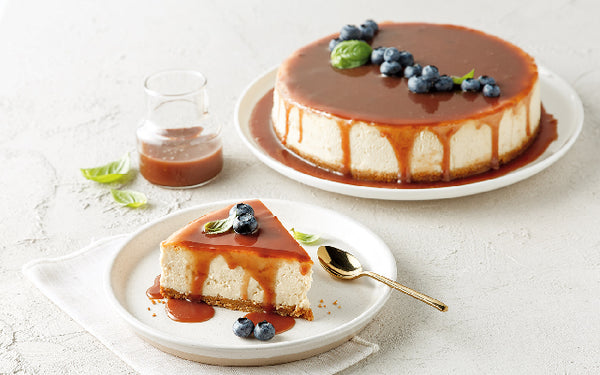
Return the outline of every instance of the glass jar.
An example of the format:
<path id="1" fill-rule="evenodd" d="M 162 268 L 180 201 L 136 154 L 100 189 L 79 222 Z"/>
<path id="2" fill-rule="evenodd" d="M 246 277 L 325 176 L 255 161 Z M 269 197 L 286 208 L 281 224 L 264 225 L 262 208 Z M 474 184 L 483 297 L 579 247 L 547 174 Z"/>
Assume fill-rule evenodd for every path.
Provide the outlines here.
<path id="1" fill-rule="evenodd" d="M 216 177 L 222 169 L 223 164 L 222 143 L 220 135 L 221 127 L 208 114 L 207 80 L 200 72 L 186 70 L 172 70 L 151 74 L 144 82 L 147 104 L 147 113 L 137 131 L 137 148 L 139 156 L 139 170 L 146 180 L 154 184 L 166 187 L 189 188 L 204 185 Z"/>

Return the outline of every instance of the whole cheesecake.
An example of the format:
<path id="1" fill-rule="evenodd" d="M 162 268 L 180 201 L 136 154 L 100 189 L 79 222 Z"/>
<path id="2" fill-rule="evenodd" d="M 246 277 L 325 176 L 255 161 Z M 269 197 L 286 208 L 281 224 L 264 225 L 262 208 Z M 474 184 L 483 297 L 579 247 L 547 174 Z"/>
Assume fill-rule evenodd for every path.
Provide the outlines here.
<path id="1" fill-rule="evenodd" d="M 389 23 L 380 25 L 379 30 L 370 43 L 374 47 L 393 47 L 411 52 L 419 65 L 436 65 L 442 75 L 462 76 L 474 68 L 476 76 L 485 75 L 494 77 L 502 93 L 494 99 L 478 93 L 456 91 L 419 94 L 408 91 L 406 78 L 380 75 L 379 65 L 369 64 L 350 69 L 336 69 L 330 65 L 329 41 L 338 35 L 332 35 L 316 41 L 296 51 L 280 65 L 275 86 L 272 119 L 275 133 L 283 145 L 311 163 L 334 172 L 365 180 L 406 182 L 445 181 L 468 176 L 495 169 L 515 158 L 532 143 L 539 129 L 541 107 L 537 66 L 531 56 L 509 42 L 482 32 L 459 26 L 417 23 Z"/>

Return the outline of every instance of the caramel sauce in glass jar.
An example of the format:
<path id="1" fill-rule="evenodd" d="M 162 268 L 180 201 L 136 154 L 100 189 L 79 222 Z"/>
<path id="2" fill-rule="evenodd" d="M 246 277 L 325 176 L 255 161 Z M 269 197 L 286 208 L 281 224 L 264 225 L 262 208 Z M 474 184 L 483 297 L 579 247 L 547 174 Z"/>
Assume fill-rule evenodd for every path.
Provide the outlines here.
<path id="1" fill-rule="evenodd" d="M 140 173 L 151 183 L 165 187 L 180 188 L 189 188 L 201 186 L 213 180 L 219 173 L 223 166 L 222 142 L 220 135 L 220 126 L 208 114 L 208 99 L 206 89 L 207 80 L 201 73 L 187 70 L 174 70 L 156 73 L 146 79 L 144 85 L 147 101 L 147 113 L 137 131 L 137 145 Z"/>

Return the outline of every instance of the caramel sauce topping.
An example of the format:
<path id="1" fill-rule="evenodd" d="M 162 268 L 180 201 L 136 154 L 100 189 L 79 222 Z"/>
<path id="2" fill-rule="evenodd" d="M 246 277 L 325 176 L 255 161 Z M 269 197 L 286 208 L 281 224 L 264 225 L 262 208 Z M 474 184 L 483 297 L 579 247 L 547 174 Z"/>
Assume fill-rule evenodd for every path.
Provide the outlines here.
<path id="1" fill-rule="evenodd" d="M 482 75 L 493 76 L 502 89 L 501 97 L 488 98 L 479 93 L 448 92 L 423 94 L 411 94 L 407 87 L 407 79 L 381 76 L 379 66 L 370 64 L 351 69 L 334 69 L 329 62 L 329 41 L 338 35 L 330 35 L 297 50 L 282 64 L 278 74 L 278 91 L 287 101 L 346 119 L 395 125 L 422 125 L 456 121 L 471 118 L 475 119 L 508 107 L 522 100 L 531 90 L 538 74 L 533 58 L 516 46 L 497 37 L 460 26 L 417 23 L 383 24 L 371 43 L 374 48 L 381 46 L 410 51 L 414 55 L 415 61 L 423 66 L 430 64 L 438 67 L 441 74 L 461 76 L 475 68 L 475 77 Z"/>

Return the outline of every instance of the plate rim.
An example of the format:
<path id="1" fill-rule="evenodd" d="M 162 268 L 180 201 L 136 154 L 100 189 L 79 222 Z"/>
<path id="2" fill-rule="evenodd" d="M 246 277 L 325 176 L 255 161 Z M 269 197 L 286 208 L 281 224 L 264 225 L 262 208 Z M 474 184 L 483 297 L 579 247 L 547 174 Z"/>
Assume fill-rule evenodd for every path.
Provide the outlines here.
<path id="1" fill-rule="evenodd" d="M 208 356 L 215 358 L 227 358 L 235 354 L 257 351 L 263 355 L 245 359 L 254 359 L 276 357 L 285 357 L 306 351 L 306 346 L 314 342 L 323 342 L 322 348 L 339 341 L 338 345 L 355 335 L 379 313 L 388 300 L 391 294 L 391 289 L 375 283 L 376 288 L 380 289 L 381 296 L 362 313 L 351 320 L 334 329 L 337 333 L 331 336 L 331 331 L 312 336 L 290 341 L 271 343 L 255 343 L 242 347 L 233 348 L 227 345 L 207 345 L 185 339 L 176 339 L 140 321 L 124 307 L 114 293 L 112 283 L 112 273 L 116 262 L 127 246 L 134 241 L 140 234 L 156 225 L 194 211 L 204 210 L 238 201 L 246 201 L 252 199 L 259 199 L 267 205 L 274 204 L 300 205 L 307 209 L 316 210 L 342 216 L 369 234 L 373 240 L 377 241 L 383 252 L 389 259 L 389 272 L 394 280 L 397 276 L 397 270 L 396 261 L 390 249 L 382 239 L 367 227 L 353 218 L 338 212 L 326 208 L 303 202 L 271 198 L 248 198 L 244 199 L 228 199 L 204 203 L 180 210 L 158 218 L 140 227 L 127 238 L 111 258 L 104 273 L 104 291 L 113 307 L 124 320 L 137 332 L 152 342 L 157 339 L 160 343 L 170 343 L 169 348 L 183 350 L 191 354 L 197 354 L 198 350 L 202 350 Z M 287 350 L 299 347 L 299 350 L 290 352 Z M 334 337 L 324 341 L 328 336 Z M 277 353 L 285 350 L 285 353 Z"/>
<path id="2" fill-rule="evenodd" d="M 561 77 L 543 66 L 537 65 L 541 84 L 543 80 L 554 82 L 561 87 L 561 97 L 565 103 L 570 103 L 569 107 L 574 113 L 574 122 L 570 137 L 556 151 L 542 159 L 539 158 L 518 169 L 492 179 L 460 185 L 436 188 L 396 189 L 354 185 L 324 179 L 304 173 L 287 166 L 272 158 L 260 147 L 247 137 L 244 130 L 249 128 L 247 123 L 243 124 L 240 118 L 244 102 L 250 100 L 252 105 L 251 112 L 257 102 L 267 91 L 263 92 L 257 97 L 250 96 L 252 92 L 266 80 L 274 80 L 279 65 L 275 65 L 252 80 L 245 88 L 237 102 L 234 111 L 234 122 L 238 135 L 243 142 L 258 159 L 270 168 L 287 177 L 307 185 L 326 191 L 362 198 L 403 201 L 416 200 L 429 200 L 455 198 L 487 192 L 511 185 L 531 177 L 547 168 L 565 155 L 575 142 L 582 131 L 584 120 L 584 110 L 582 102 L 576 91 Z M 275 87 L 273 82 L 268 89 Z"/>

